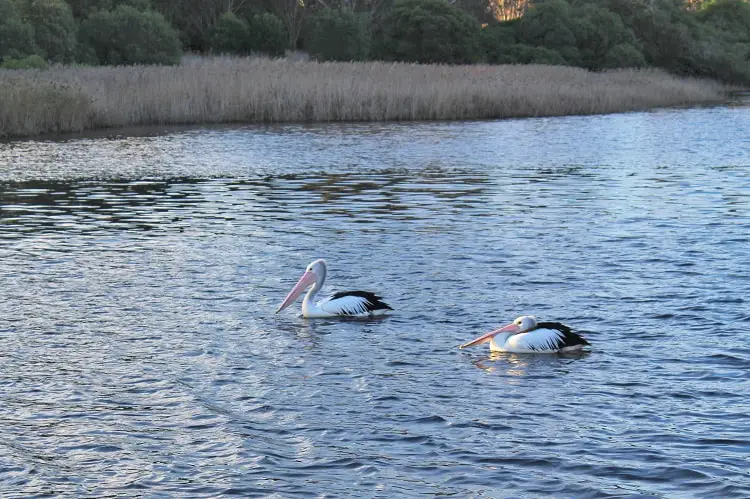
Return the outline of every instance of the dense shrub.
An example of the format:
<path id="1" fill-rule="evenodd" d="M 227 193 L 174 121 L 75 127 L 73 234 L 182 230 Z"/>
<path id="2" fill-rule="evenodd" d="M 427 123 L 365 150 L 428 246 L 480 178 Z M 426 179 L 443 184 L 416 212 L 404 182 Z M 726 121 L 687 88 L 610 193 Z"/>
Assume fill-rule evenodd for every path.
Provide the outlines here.
<path id="1" fill-rule="evenodd" d="M 620 16 L 610 10 L 590 4 L 574 10 L 575 21 L 572 26 L 580 56 L 580 65 L 589 69 L 596 70 L 610 67 L 623 67 L 612 64 L 626 63 L 628 67 L 644 65 L 644 60 L 633 32 L 625 25 Z"/>
<path id="2" fill-rule="evenodd" d="M 553 50 L 543 47 L 537 47 L 521 44 L 498 45 L 491 54 L 488 54 L 488 62 L 495 64 L 536 64 L 559 65 L 565 65 L 566 61 L 560 54 Z"/>
<path id="3" fill-rule="evenodd" d="M 7 58 L 18 59 L 34 53 L 39 50 L 35 45 L 33 28 L 30 24 L 23 21 L 12 0 L 0 0 L 0 60 Z"/>
<path id="4" fill-rule="evenodd" d="M 632 30 L 641 45 L 646 64 L 659 67 L 680 75 L 711 77 L 734 83 L 750 84 L 750 46 L 743 43 L 732 33 L 748 33 L 742 27 L 746 7 L 733 5 L 731 1 L 724 0 L 717 3 L 708 5 L 696 13 L 687 11 L 671 0 L 652 0 L 647 3 L 643 0 L 603 0 L 609 9 L 617 13 Z"/>
<path id="5" fill-rule="evenodd" d="M 600 67 L 607 69 L 621 68 L 642 67 L 646 65 L 645 59 L 640 49 L 629 43 L 620 43 L 610 48 L 604 56 L 601 61 Z"/>
<path id="6" fill-rule="evenodd" d="M 269 13 L 256 14 L 250 19 L 249 28 L 249 51 L 252 52 L 265 54 L 271 56 L 279 56 L 284 54 L 286 48 L 287 36 L 285 25 L 276 15 Z"/>
<path id="7" fill-rule="evenodd" d="M 695 51 L 690 15 L 677 7 L 675 3 L 668 0 L 604 0 L 606 8 L 618 14 L 624 22 L 634 33 L 642 47 L 643 54 L 647 63 L 653 65 L 676 71 L 683 67 L 691 52 Z"/>
<path id="8" fill-rule="evenodd" d="M 0 65 L 0 68 L 5 69 L 45 69 L 48 67 L 48 63 L 40 56 L 36 54 L 31 55 L 21 59 L 5 58 Z"/>
<path id="9" fill-rule="evenodd" d="M 84 19 L 97 12 L 102 11 L 109 11 L 118 6 L 125 5 L 130 6 L 143 11 L 148 10 L 152 8 L 150 0 L 66 0 L 72 10 L 73 16 L 77 19 Z"/>
<path id="10" fill-rule="evenodd" d="M 451 0 L 451 3 L 466 13 L 479 24 L 496 22 L 490 2 L 487 0 Z"/>
<path id="11" fill-rule="evenodd" d="M 212 29 L 208 38 L 208 46 L 212 51 L 220 53 L 247 54 L 253 53 L 274 56 L 283 55 L 286 47 L 286 32 L 283 22 L 273 14 L 267 13 L 255 14 L 248 20 L 231 12 L 226 12 L 220 16 L 217 22 Z"/>
<path id="12" fill-rule="evenodd" d="M 25 17 L 33 27 L 35 41 L 41 56 L 52 62 L 60 63 L 73 61 L 76 48 L 76 31 L 77 27 L 70 6 L 63 0 L 27 0 L 24 6 Z"/>
<path id="13" fill-rule="evenodd" d="M 326 61 L 350 61 L 365 60 L 369 54 L 370 42 L 370 35 L 366 18 L 350 9 L 323 9 L 316 13 L 310 21 L 306 36 L 306 47 L 312 56 L 319 60 Z"/>
<path id="14" fill-rule="evenodd" d="M 578 50 L 576 37 L 573 28 L 582 22 L 576 18 L 572 7 L 565 0 L 549 0 L 530 9 L 520 20 L 517 26 L 517 36 L 520 42 L 529 45 L 548 48 L 561 54 L 568 63 L 575 65 L 581 65 L 581 56 Z M 579 25 L 578 30 L 583 30 Z"/>
<path id="15" fill-rule="evenodd" d="M 702 22 L 716 29 L 719 35 L 729 41 L 742 42 L 750 42 L 750 3 L 743 0 L 719 0 L 708 4 L 701 10 L 697 14 L 697 19 Z"/>
<path id="16" fill-rule="evenodd" d="M 615 67 L 619 64 L 623 64 L 627 67 L 639 67 L 644 65 L 645 61 L 638 42 L 633 32 L 618 14 L 598 5 L 588 4 L 573 6 L 564 0 L 549 0 L 531 8 L 523 18 L 518 22 L 517 37 L 523 43 L 556 51 L 569 64 L 595 70 Z"/>
<path id="17" fill-rule="evenodd" d="M 79 32 L 79 42 L 88 46 L 96 56 L 97 61 L 101 64 L 114 65 L 147 64 L 176 64 L 180 61 L 181 49 L 177 32 L 166 21 L 162 15 L 152 11 L 141 11 L 131 6 L 121 6 L 112 11 L 101 11 L 94 14 L 81 24 Z"/>
<path id="18" fill-rule="evenodd" d="M 697 41 L 695 49 L 685 58 L 682 73 L 705 77 L 716 78 L 731 83 L 746 85 L 750 84 L 750 44 L 726 41 L 723 36 L 716 34 L 712 36 L 705 37 Z"/>
<path id="19" fill-rule="evenodd" d="M 505 45 L 519 43 L 516 34 L 518 24 L 520 20 L 514 20 L 484 27 L 480 32 L 480 43 L 484 45 L 489 45 L 498 44 Z"/>
<path id="20" fill-rule="evenodd" d="M 375 53 L 380 59 L 426 63 L 444 63 L 455 64 L 475 62 L 480 54 L 478 42 L 479 26 L 469 15 L 444 0 L 397 0 L 392 9 L 386 14 L 378 31 L 375 35 Z"/>
<path id="21" fill-rule="evenodd" d="M 248 50 L 250 27 L 246 20 L 238 18 L 234 13 L 227 12 L 219 18 L 211 33 L 209 44 L 212 51 L 219 53 L 228 53 L 241 54 Z"/>
<path id="22" fill-rule="evenodd" d="M 315 59 L 338 61 L 377 59 L 395 61 L 456 64 L 477 62 L 567 64 L 594 70 L 624 67 L 656 66 L 681 75 L 711 77 L 738 84 L 750 85 L 750 0 L 710 0 L 693 9 L 686 9 L 683 0 L 534 0 L 523 17 L 502 23 L 492 19 L 489 0 L 380 0 L 376 2 L 248 0 L 230 5 L 221 0 L 0 0 L 0 63 L 8 67 L 38 67 L 47 62 L 95 64 L 176 64 L 181 54 L 180 36 L 193 50 L 240 54 L 259 53 L 280 57 L 296 37 L 298 27 L 303 26 L 302 45 Z M 178 34 L 161 14 L 181 28 Z M 295 34 L 289 37 L 287 27 Z"/>

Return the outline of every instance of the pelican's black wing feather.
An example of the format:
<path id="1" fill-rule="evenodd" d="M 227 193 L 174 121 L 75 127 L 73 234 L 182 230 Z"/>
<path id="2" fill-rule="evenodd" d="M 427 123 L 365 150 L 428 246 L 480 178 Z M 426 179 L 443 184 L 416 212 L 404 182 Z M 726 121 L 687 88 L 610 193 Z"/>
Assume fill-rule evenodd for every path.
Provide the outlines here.
<path id="1" fill-rule="evenodd" d="M 537 324 L 536 329 L 553 329 L 559 331 L 561 335 L 558 342 L 557 348 L 559 349 L 581 345 L 591 345 L 587 340 L 578 334 L 572 331 L 570 327 L 564 324 L 557 322 L 541 322 Z"/>
<path id="2" fill-rule="evenodd" d="M 332 306 L 336 300 L 340 300 L 340 309 L 337 311 L 342 315 L 358 315 L 370 313 L 380 310 L 394 310 L 389 305 L 382 301 L 381 297 L 372 292 L 362 291 L 341 291 L 333 294 L 325 301 Z"/>

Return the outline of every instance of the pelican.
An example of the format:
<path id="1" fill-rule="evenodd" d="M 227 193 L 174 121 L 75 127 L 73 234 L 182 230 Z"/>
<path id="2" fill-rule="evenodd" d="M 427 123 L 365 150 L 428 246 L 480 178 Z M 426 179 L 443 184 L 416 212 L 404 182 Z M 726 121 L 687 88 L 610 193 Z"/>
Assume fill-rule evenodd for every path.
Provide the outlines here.
<path id="1" fill-rule="evenodd" d="M 381 315 L 393 309 L 381 300 L 379 296 L 373 293 L 364 291 L 350 291 L 338 292 L 315 303 L 313 301 L 325 282 L 327 270 L 325 259 L 318 259 L 308 265 L 305 272 L 275 312 L 277 313 L 285 309 L 312 284 L 312 286 L 302 301 L 302 315 L 306 318 L 337 317 L 335 316 L 362 317 Z"/>
<path id="2" fill-rule="evenodd" d="M 520 316 L 511 323 L 498 329 L 487 333 L 459 347 L 461 349 L 490 341 L 490 352 L 529 353 L 549 353 L 579 351 L 590 344 L 585 338 L 572 331 L 570 327 L 558 322 L 538 322 L 535 316 Z"/>

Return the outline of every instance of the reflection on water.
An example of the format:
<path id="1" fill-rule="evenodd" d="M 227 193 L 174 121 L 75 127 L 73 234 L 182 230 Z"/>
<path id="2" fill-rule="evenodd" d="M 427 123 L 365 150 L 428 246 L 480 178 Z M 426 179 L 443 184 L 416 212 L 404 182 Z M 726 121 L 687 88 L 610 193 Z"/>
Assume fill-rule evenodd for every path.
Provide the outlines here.
<path id="1" fill-rule="evenodd" d="M 656 496 L 749 497 L 746 455 L 750 452 L 748 326 L 750 190 L 748 107 L 734 106 L 620 115 L 458 123 L 317 125 L 278 127 L 217 127 L 135 137 L 92 136 L 58 141 L 0 143 L 0 492 L 3 497 L 56 496 L 383 496 Z M 329 260 L 328 288 L 377 290 L 397 311 L 383 320 L 304 320 L 298 303 L 276 316 L 273 312 L 305 265 L 318 256 Z M 593 343 L 592 353 L 560 355 L 489 354 L 485 347 L 458 351 L 458 344 L 526 312 L 571 324 Z"/>
<path id="2" fill-rule="evenodd" d="M 372 223 L 383 213 L 404 221 L 425 218 L 431 213 L 474 208 L 489 200 L 481 195 L 489 180 L 487 175 L 479 172 L 427 170 L 414 175 L 404 171 L 383 170 L 367 173 L 289 175 L 256 179 L 209 180 L 181 178 L 167 180 L 121 181 L 113 182 L 91 181 L 53 182 L 30 181 L 7 184 L 0 194 L 0 218 L 5 226 L 13 226 L 12 238 L 24 233 L 40 231 L 57 232 L 68 230 L 100 231 L 115 230 L 184 230 L 188 219 L 199 217 L 228 221 L 237 220 L 238 214 L 253 219 L 290 220 L 308 215 L 313 220 L 331 221 L 340 217 L 356 219 L 357 223 Z M 206 211 L 193 209 L 200 204 L 210 206 Z"/>
<path id="3" fill-rule="evenodd" d="M 554 377 L 565 375 L 572 371 L 567 367 L 571 362 L 584 359 L 592 353 L 589 351 L 580 351 L 551 354 L 519 354 L 495 352 L 491 352 L 489 357 L 484 357 L 471 361 L 476 367 L 490 373 L 512 377 L 528 377 L 541 369 L 546 370 L 551 368 L 549 376 Z"/>

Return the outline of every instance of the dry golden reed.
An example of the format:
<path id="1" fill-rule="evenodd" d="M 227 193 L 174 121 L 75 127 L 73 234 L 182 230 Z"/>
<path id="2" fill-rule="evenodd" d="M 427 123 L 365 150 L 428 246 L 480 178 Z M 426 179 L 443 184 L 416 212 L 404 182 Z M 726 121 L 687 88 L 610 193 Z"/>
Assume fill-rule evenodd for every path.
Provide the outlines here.
<path id="1" fill-rule="evenodd" d="M 91 122 L 93 112 L 90 100 L 82 89 L 44 79 L 39 79 L 29 71 L 14 78 L 0 74 L 0 137 L 11 135 L 32 135 L 50 132 L 58 133 L 84 130 Z"/>
<path id="2" fill-rule="evenodd" d="M 279 59 L 214 57 L 185 59 L 180 66 L 88 67 L 56 67 L 46 70 L 0 70 L 0 137 L 130 126 L 176 124 L 335 121 L 452 120 L 609 113 L 676 105 L 716 102 L 726 98 L 726 87 L 712 81 L 674 77 L 660 70 L 622 70 L 594 73 L 578 68 L 539 65 L 471 66 L 450 66 L 376 62 L 358 63 L 322 63 Z"/>

